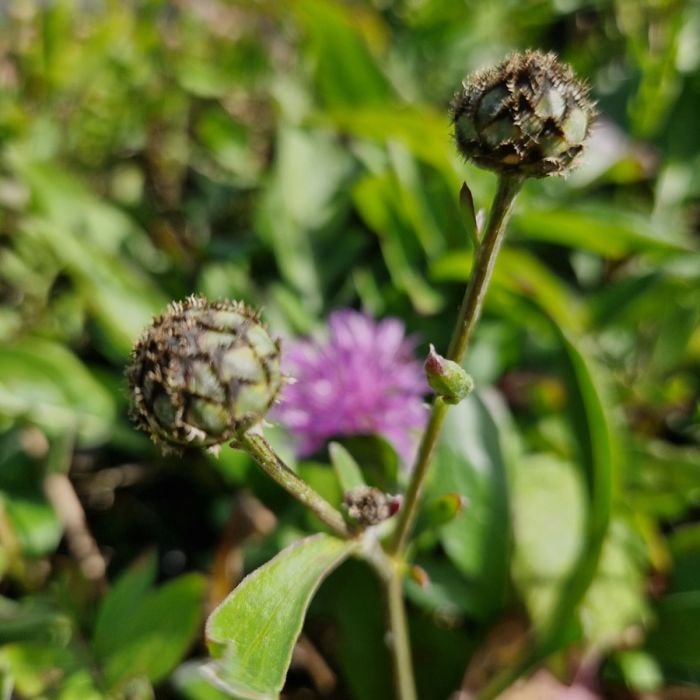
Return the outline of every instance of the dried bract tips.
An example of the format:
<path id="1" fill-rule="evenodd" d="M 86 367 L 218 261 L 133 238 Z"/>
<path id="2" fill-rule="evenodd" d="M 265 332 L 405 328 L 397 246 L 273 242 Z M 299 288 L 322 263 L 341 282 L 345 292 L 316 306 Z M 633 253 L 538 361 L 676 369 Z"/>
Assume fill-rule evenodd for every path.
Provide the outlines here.
<path id="1" fill-rule="evenodd" d="M 209 447 L 221 444 L 260 421 L 275 401 L 282 384 L 279 343 L 268 334 L 257 313 L 242 303 L 226 301 L 212 303 L 201 297 L 191 297 L 183 302 L 172 303 L 164 314 L 154 319 L 135 346 L 126 375 L 131 393 L 132 415 L 139 427 L 150 434 L 153 440 L 163 448 L 178 449 L 187 445 Z"/>
<path id="2" fill-rule="evenodd" d="M 451 109 L 458 149 L 466 157 L 482 167 L 503 173 L 528 177 L 540 177 L 567 172 L 581 152 L 596 113 L 586 84 L 577 79 L 569 66 L 559 62 L 555 54 L 536 51 L 512 54 L 498 66 L 472 74 L 463 83 L 463 91 L 456 96 Z"/>
<path id="3" fill-rule="evenodd" d="M 364 527 L 375 525 L 391 517 L 400 509 L 401 499 L 395 496 L 390 496 L 375 487 L 361 486 L 344 493 L 344 504 L 350 517 Z"/>

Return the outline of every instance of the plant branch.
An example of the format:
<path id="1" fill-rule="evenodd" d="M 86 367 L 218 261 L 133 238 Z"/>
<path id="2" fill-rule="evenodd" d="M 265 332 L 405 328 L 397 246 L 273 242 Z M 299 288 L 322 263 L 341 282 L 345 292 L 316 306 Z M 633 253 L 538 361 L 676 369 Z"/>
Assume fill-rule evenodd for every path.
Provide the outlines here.
<path id="1" fill-rule="evenodd" d="M 473 271 L 463 299 L 446 358 L 460 363 L 464 357 L 482 308 L 484 300 L 514 201 L 523 183 L 523 177 L 505 176 L 499 178 L 498 187 L 488 222 L 475 256 Z M 422 438 L 412 476 L 389 551 L 395 555 L 404 551 L 417 514 L 417 509 L 434 450 L 449 406 L 438 396 L 434 402 L 428 424 Z"/>
<path id="2" fill-rule="evenodd" d="M 295 498 L 309 509 L 325 524 L 337 534 L 345 538 L 351 537 L 351 533 L 341 513 L 329 503 L 317 492 L 290 469 L 280 458 L 262 435 L 254 434 L 249 432 L 242 435 L 231 445 L 247 452 L 270 477 Z"/>

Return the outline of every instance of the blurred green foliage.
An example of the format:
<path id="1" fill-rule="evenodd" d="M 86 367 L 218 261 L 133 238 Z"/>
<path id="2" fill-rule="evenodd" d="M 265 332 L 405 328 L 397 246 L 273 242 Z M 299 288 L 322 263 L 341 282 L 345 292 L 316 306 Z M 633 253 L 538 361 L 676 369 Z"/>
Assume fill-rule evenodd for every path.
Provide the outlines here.
<path id="1" fill-rule="evenodd" d="M 569 683 L 585 649 L 609 694 L 700 682 L 700 254 L 700 129 L 700 4 L 695 0 L 293 0 L 6 0 L 0 4 L 0 578 L 0 696 L 5 697 L 221 697 L 185 658 L 205 655 L 200 640 L 206 573 L 209 608 L 247 571 L 310 529 L 308 517 L 240 455 L 226 449 L 218 460 L 193 453 L 165 460 L 128 422 L 121 370 L 140 328 L 170 300 L 196 291 L 262 306 L 271 329 L 285 336 L 315 330 L 331 309 L 349 305 L 403 318 L 422 344 L 445 348 L 472 256 L 458 190 L 466 179 L 479 209 L 489 206 L 493 177 L 459 161 L 452 144 L 446 106 L 464 75 L 516 48 L 554 49 L 590 81 L 602 115 L 581 168 L 565 181 L 530 181 L 521 197 L 467 364 L 481 391 L 451 415 L 427 497 L 461 492 L 471 503 L 456 519 L 417 539 L 414 557 L 432 580 L 427 588 L 407 583 L 421 699 L 446 698 L 490 649 L 496 674 L 508 665 L 489 632 L 516 614 L 542 632 L 551 671 Z M 366 569 L 352 562 L 330 577 L 311 606 L 305 632 L 331 665 L 337 697 L 376 700 L 390 691 L 377 589 Z M 70 474 L 108 568 L 110 587 L 85 573 L 46 481 L 51 474 Z M 396 463 L 386 444 L 363 439 L 343 443 L 361 464 L 370 456 L 378 472 L 367 481 L 396 485 Z M 299 469 L 329 499 L 340 497 L 327 454 Z M 296 661 L 288 679 L 289 690 L 319 686 L 311 665 Z M 256 495 L 256 527 L 240 525 L 242 490 Z M 220 563 L 230 549 L 238 562 L 234 574 Z M 156 554 L 128 568 L 149 549 Z"/>

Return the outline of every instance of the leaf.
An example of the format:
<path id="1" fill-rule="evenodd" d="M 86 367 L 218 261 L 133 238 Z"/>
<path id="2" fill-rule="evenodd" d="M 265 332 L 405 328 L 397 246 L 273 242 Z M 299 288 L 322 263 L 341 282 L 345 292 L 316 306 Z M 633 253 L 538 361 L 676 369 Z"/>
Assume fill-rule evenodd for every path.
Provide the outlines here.
<path id="1" fill-rule="evenodd" d="M 329 260 L 317 261 L 318 232 L 332 222 L 338 197 L 348 198 L 344 183 L 351 165 L 348 156 L 328 134 L 303 130 L 292 126 L 281 128 L 277 137 L 277 154 L 272 176 L 258 207 L 255 222 L 257 234 L 271 247 L 283 278 L 303 302 L 305 307 L 320 311 L 323 296 L 322 281 L 322 267 L 329 264 Z M 310 171 L 305 165 L 313 161 L 317 166 Z M 332 245 L 338 246 L 337 238 Z"/>
<path id="2" fill-rule="evenodd" d="M 505 459 L 497 419 L 478 392 L 450 410 L 446 419 L 443 434 L 436 453 L 433 479 L 428 492 L 436 498 L 447 492 L 454 492 L 469 499 L 470 507 L 442 528 L 440 538 L 449 558 L 471 584 L 472 592 L 473 616 L 486 617 L 498 610 L 505 602 L 508 578 L 508 557 L 511 537 Z"/>
<path id="3" fill-rule="evenodd" d="M 126 594 L 128 589 L 137 595 L 142 591 L 149 573 L 143 571 L 140 580 L 136 573 L 122 583 L 121 587 L 104 612 L 99 645 L 96 645 L 96 654 L 103 664 L 105 679 L 111 688 L 117 688 L 131 679 L 142 676 L 155 683 L 167 676 L 185 654 L 199 628 L 202 612 L 202 602 L 206 582 L 202 576 L 194 574 L 183 575 L 167 583 L 155 591 L 150 592 L 134 605 L 130 605 Z M 105 616 L 109 622 L 115 618 L 117 602 L 127 607 L 120 607 L 125 620 L 123 624 L 117 623 L 117 636 L 113 641 L 108 638 L 109 630 L 105 625 Z"/>
<path id="4" fill-rule="evenodd" d="M 59 544 L 63 532 L 63 528 L 51 506 L 39 495 L 27 498 L 8 494 L 0 494 L 0 506 L 5 508 L 15 536 L 23 553 L 30 557 L 37 557 L 46 555 L 53 552 Z"/>
<path id="5" fill-rule="evenodd" d="M 329 450 L 331 461 L 341 486 L 341 490 L 345 493 L 359 487 L 366 485 L 361 471 L 359 466 L 347 449 L 337 442 L 331 442 L 329 445 Z"/>
<path id="6" fill-rule="evenodd" d="M 688 248 L 669 238 L 649 224 L 648 219 L 633 215 L 620 209 L 602 205 L 593 205 L 585 208 L 545 209 L 525 208 L 513 217 L 514 228 L 525 239 L 547 242 L 589 251 L 614 260 L 633 253 L 656 253 L 665 255 L 691 252 Z"/>
<path id="7" fill-rule="evenodd" d="M 587 323 L 586 311 L 581 300 L 572 290 L 533 255 L 526 250 L 510 246 L 500 251 L 492 281 L 494 291 L 503 290 L 514 293 L 526 302 L 522 312 L 518 309 L 519 314 L 533 311 L 532 300 L 562 327 L 572 331 L 580 331 Z M 467 281 L 471 273 L 473 261 L 472 251 L 454 251 L 446 254 L 435 260 L 431 267 L 431 278 L 437 281 L 455 280 Z M 494 295 L 490 294 L 487 300 L 492 300 Z M 512 306 L 510 295 L 508 300 Z"/>
<path id="8" fill-rule="evenodd" d="M 396 488 L 401 464 L 400 459 L 392 444 L 380 436 L 376 435 L 366 435 L 342 438 L 342 444 L 348 451 L 358 464 L 362 464 L 362 474 L 367 484 L 389 493 L 394 492 Z"/>
<path id="9" fill-rule="evenodd" d="M 29 598 L 20 602 L 0 597 L 0 645 L 19 642 L 34 642 L 62 644 L 65 639 L 70 636 L 71 622 L 68 617 L 46 606 L 42 601 Z"/>
<path id="10" fill-rule="evenodd" d="M 104 694 L 98 691 L 90 670 L 85 664 L 85 660 L 74 646 L 62 646 L 55 643 L 23 642 L 25 643 L 8 644 L 0 648 L 0 666 L 6 666 L 13 677 L 17 694 L 23 697 L 53 697 L 68 700 L 103 700 Z"/>
<path id="11" fill-rule="evenodd" d="M 700 673 L 700 627 L 700 590 L 696 590 L 674 593 L 665 597 L 656 608 L 657 622 L 647 641 L 647 647 L 657 660 L 673 674 L 682 678 L 695 677 Z"/>
<path id="12" fill-rule="evenodd" d="M 405 200 L 395 179 L 389 172 L 367 175 L 358 181 L 353 190 L 354 201 L 360 215 L 378 237 L 385 263 L 395 286 L 407 294 L 417 311 L 427 314 L 433 313 L 440 309 L 444 303 L 442 297 L 428 284 L 419 268 L 425 264 L 425 249 L 417 234 L 415 227 L 408 218 L 405 209 Z"/>
<path id="13" fill-rule="evenodd" d="M 386 613 L 383 605 L 381 588 L 376 576 L 365 563 L 351 559 L 339 570 L 330 575 L 314 599 L 310 612 L 325 622 L 330 620 L 337 631 L 331 660 L 338 670 L 349 691 L 348 695 L 355 700 L 376 700 L 380 698 L 391 698 L 393 689 L 390 651 L 384 640 L 386 633 Z"/>
<path id="14" fill-rule="evenodd" d="M 66 348 L 56 343 L 38 338 L 28 338 L 22 341 L 0 348 L 0 412 L 11 417 L 24 418 L 37 424 L 51 436 L 75 430 L 84 445 L 98 444 L 108 437 L 115 414 L 114 398 L 93 376 L 77 357 Z"/>
<path id="15" fill-rule="evenodd" d="M 583 544 L 585 520 L 585 497 L 582 479 L 575 466 L 549 454 L 537 454 L 520 459 L 513 473 L 513 498 L 514 540 L 513 574 L 516 584 L 527 604 L 530 616 L 538 627 L 547 621 L 561 589 L 577 560 Z"/>
<path id="16" fill-rule="evenodd" d="M 528 648 L 521 657 L 492 681 L 488 691 L 500 689 L 533 668 L 542 660 L 572 640 L 572 630 L 577 626 L 580 607 L 598 571 L 611 516 L 613 478 L 616 468 L 616 455 L 611 428 L 597 370 L 592 361 L 555 322 L 551 320 L 551 326 L 562 342 L 569 392 L 569 410 L 576 440 L 577 460 L 586 489 L 587 509 L 583 541 L 579 554 L 545 620 L 539 627 L 536 643 Z"/>
<path id="17" fill-rule="evenodd" d="M 57 546 L 63 533 L 63 529 L 42 488 L 45 466 L 39 461 L 30 458 L 22 447 L 19 428 L 3 434 L 0 440 L 0 511 L 4 508 L 7 521 L 23 555 L 34 557 L 43 556 L 53 552 Z"/>
<path id="18" fill-rule="evenodd" d="M 470 238 L 476 246 L 479 242 L 480 235 L 475 206 L 472 193 L 466 182 L 463 182 L 459 193 L 459 199 Z"/>
<path id="19" fill-rule="evenodd" d="M 297 542 L 281 552 L 270 561 L 246 577 L 214 611 L 207 621 L 206 634 L 211 654 L 216 660 L 208 669 L 216 683 L 233 694 L 246 698 L 276 698 L 283 686 L 294 645 L 302 627 L 305 614 L 311 599 L 324 577 L 347 557 L 355 545 L 324 534 L 318 534 Z"/>
<path id="20" fill-rule="evenodd" d="M 528 667 L 550 654 L 568 641 L 572 627 L 576 621 L 579 607 L 597 573 L 611 517 L 614 452 L 612 434 L 593 363 L 556 324 L 551 323 L 562 343 L 569 391 L 569 409 L 577 445 L 577 460 L 586 490 L 587 510 L 582 545 L 576 560 L 560 588 L 555 602 L 550 606 L 547 618 L 540 627 L 537 645 L 531 649 L 524 664 Z"/>
<path id="21" fill-rule="evenodd" d="M 106 658 L 129 641 L 132 611 L 136 611 L 153 585 L 156 575 L 156 559 L 152 554 L 134 565 L 122 575 L 106 594 L 99 608 L 93 634 L 94 653 L 101 658 Z"/>
<path id="22" fill-rule="evenodd" d="M 361 27 L 358 13 L 340 4 L 325 2 L 321 0 L 303 0 L 292 5 L 299 21 L 307 35 L 308 48 L 314 59 L 314 76 L 320 96 L 328 106 L 357 106 L 382 103 L 393 94 L 391 87 L 360 33 Z M 379 28 L 380 16 L 367 11 L 362 19 L 375 22 L 375 27 Z"/>
<path id="23" fill-rule="evenodd" d="M 231 698 L 231 695 L 218 689 L 211 684 L 201 672 L 202 666 L 202 660 L 190 660 L 179 666 L 172 675 L 169 681 L 178 693 L 178 697 L 187 698 L 187 700 L 227 700 Z"/>

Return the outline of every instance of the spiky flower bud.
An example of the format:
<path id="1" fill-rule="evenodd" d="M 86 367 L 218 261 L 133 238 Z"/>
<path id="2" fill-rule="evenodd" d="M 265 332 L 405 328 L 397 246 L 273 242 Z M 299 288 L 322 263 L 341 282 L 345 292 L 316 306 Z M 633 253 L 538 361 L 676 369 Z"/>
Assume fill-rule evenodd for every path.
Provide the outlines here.
<path id="1" fill-rule="evenodd" d="M 344 493 L 344 504 L 350 517 L 364 527 L 375 525 L 394 515 L 400 509 L 401 501 L 399 497 L 389 495 L 376 488 L 367 486 L 360 486 Z"/>
<path id="2" fill-rule="evenodd" d="M 226 301 L 212 303 L 203 298 L 193 296 L 182 302 L 173 302 L 163 314 L 155 318 L 136 344 L 126 374 L 131 392 L 132 415 L 139 427 L 150 434 L 153 440 L 163 448 L 178 449 L 185 445 L 215 447 L 257 423 L 271 407 L 282 385 L 279 343 L 268 334 L 257 313 L 242 303 Z"/>
<path id="3" fill-rule="evenodd" d="M 463 81 L 463 91 L 454 98 L 452 114 L 458 148 L 465 157 L 483 167 L 503 173 L 534 177 L 542 177 L 565 172 L 581 152 L 595 115 L 595 110 L 586 85 L 577 79 L 569 66 L 558 61 L 555 54 L 535 51 L 513 54 L 496 67 L 477 72 Z"/>
<path id="4" fill-rule="evenodd" d="M 442 397 L 445 402 L 451 404 L 458 404 L 474 390 L 474 382 L 472 377 L 456 362 L 448 360 L 437 353 L 433 345 L 431 343 L 428 357 L 423 365 L 429 385 L 437 395 Z"/>

